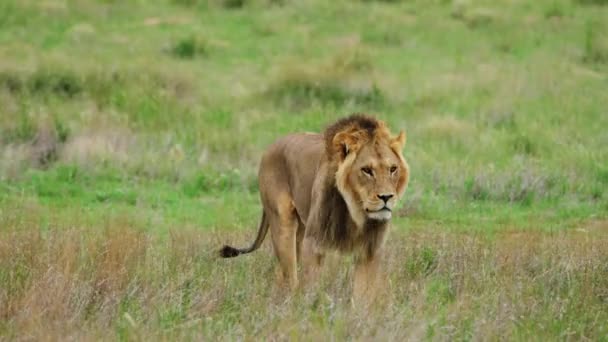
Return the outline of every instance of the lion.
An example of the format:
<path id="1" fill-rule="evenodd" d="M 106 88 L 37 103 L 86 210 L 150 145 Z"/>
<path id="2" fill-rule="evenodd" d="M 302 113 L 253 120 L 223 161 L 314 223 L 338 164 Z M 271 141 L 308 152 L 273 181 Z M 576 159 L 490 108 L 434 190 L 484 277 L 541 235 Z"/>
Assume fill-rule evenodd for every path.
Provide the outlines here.
<path id="1" fill-rule="evenodd" d="M 329 125 L 322 134 L 308 133 L 291 134 L 279 139 L 267 149 L 262 158 L 259 169 L 259 188 L 263 211 L 256 239 L 250 247 L 240 249 L 226 245 L 219 252 L 224 259 L 255 251 L 262 243 L 270 227 L 274 250 L 279 262 L 278 272 L 283 286 L 294 291 L 299 285 L 297 269 L 298 262 L 302 267 L 304 283 L 313 282 L 327 252 L 331 250 L 354 255 L 355 265 L 353 296 L 358 297 L 365 295 L 375 282 L 378 274 L 378 268 L 393 209 L 406 190 L 409 179 L 409 167 L 402 153 L 406 140 L 404 131 L 393 137 L 384 122 L 362 114 L 354 114 Z"/>

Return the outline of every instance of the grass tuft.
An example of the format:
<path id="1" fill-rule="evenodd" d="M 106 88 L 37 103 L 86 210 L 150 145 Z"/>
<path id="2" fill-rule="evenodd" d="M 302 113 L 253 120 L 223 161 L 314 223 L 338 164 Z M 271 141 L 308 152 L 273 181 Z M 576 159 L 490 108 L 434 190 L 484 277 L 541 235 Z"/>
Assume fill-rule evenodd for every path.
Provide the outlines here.
<path id="1" fill-rule="evenodd" d="M 257 191 L 257 181 L 253 179 L 248 179 L 245 176 L 241 175 L 238 169 L 233 169 L 226 172 L 218 172 L 211 170 L 204 170 L 190 180 L 183 183 L 182 189 L 184 194 L 190 197 L 197 197 L 210 192 L 220 192 L 240 190 L 243 191 Z"/>
<path id="2" fill-rule="evenodd" d="M 232 9 L 237 8 L 241 8 L 245 6 L 247 2 L 247 0 L 222 0 L 221 3 L 221 5 L 225 8 Z"/>
<path id="3" fill-rule="evenodd" d="M 595 21 L 587 21 L 585 28 L 584 46 L 583 57 L 583 61 L 592 64 L 604 64 L 608 63 L 608 39 L 606 25 Z"/>
<path id="4" fill-rule="evenodd" d="M 54 67 L 44 67 L 38 69 L 34 72 L 26 76 L 13 72 L 9 72 L 5 71 L 0 74 L 0 84 L 11 93 L 25 93 L 37 96 L 56 96 L 70 98 L 82 93 L 84 87 L 82 78 L 77 74 L 72 71 L 65 69 L 58 69 Z"/>
<path id="5" fill-rule="evenodd" d="M 28 87 L 32 94 L 49 94 L 68 97 L 73 97 L 79 94 L 83 91 L 83 81 L 78 75 L 70 71 L 65 71 L 50 69 L 41 69 L 34 74 L 29 81 Z"/>
<path id="6" fill-rule="evenodd" d="M 432 248 L 433 247 L 425 246 L 419 249 L 417 245 L 411 256 L 408 257 L 406 263 L 406 268 L 411 278 L 415 279 L 422 276 L 423 277 L 427 276 L 433 272 L 437 268 L 438 255 L 437 251 Z"/>
<path id="7" fill-rule="evenodd" d="M 192 59 L 198 57 L 203 57 L 208 55 L 209 50 L 209 46 L 205 39 L 193 35 L 188 37 L 180 39 L 174 44 L 170 51 L 172 55 L 178 58 L 185 59 Z"/>
<path id="8" fill-rule="evenodd" d="M 571 9 L 569 8 L 567 3 L 560 1 L 554 1 L 547 5 L 547 6 L 544 11 L 544 14 L 545 18 L 561 18 L 567 16 L 571 11 Z"/>
<path id="9" fill-rule="evenodd" d="M 337 106 L 354 105 L 363 105 L 377 107 L 385 103 L 386 99 L 375 78 L 371 59 L 364 53 L 358 49 L 352 49 L 334 56 L 330 61 L 320 64 L 312 64 L 301 61 L 293 61 L 279 69 L 276 78 L 264 94 L 278 104 L 298 108 L 306 107 L 316 104 L 329 104 Z"/>
<path id="10" fill-rule="evenodd" d="M 452 2 L 451 15 L 453 18 L 461 21 L 467 25 L 470 29 L 482 29 L 495 23 L 501 20 L 499 13 L 495 10 L 490 8 L 476 7 L 471 6 L 473 2 L 457 0 Z"/>
<path id="11" fill-rule="evenodd" d="M 479 172 L 473 177 L 468 178 L 464 181 L 463 188 L 463 192 L 465 198 L 478 201 L 489 200 L 523 204 L 530 205 L 535 200 L 560 198 L 565 194 L 565 190 L 567 186 L 565 180 L 524 167 L 506 174 L 494 174 L 486 172 Z"/>

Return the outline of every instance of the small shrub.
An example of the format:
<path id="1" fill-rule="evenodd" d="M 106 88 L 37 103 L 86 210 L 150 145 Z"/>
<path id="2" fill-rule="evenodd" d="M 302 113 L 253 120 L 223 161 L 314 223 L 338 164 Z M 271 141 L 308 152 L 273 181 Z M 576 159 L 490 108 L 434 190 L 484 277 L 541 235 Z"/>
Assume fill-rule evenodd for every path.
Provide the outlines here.
<path id="1" fill-rule="evenodd" d="M 221 2 L 223 7 L 228 8 L 240 8 L 244 7 L 247 2 L 247 0 L 224 0 Z"/>
<path id="2" fill-rule="evenodd" d="M 198 175 L 191 181 L 185 183 L 182 187 L 182 191 L 188 196 L 193 197 L 199 196 L 200 194 L 205 193 L 209 191 L 211 187 L 211 181 L 205 172 Z"/>
<path id="3" fill-rule="evenodd" d="M 528 135 L 520 134 L 514 138 L 511 145 L 513 148 L 514 152 L 525 155 L 536 155 L 538 151 L 537 145 L 534 142 Z"/>
<path id="4" fill-rule="evenodd" d="M 484 27 L 489 25 L 498 20 L 498 14 L 494 10 L 482 8 L 478 8 L 480 9 L 475 9 L 469 12 L 465 15 L 464 20 L 467 25 L 472 28 Z"/>
<path id="5" fill-rule="evenodd" d="M 604 25 L 594 21 L 590 21 L 586 23 L 584 42 L 583 62 L 593 64 L 599 64 L 608 63 L 608 38 L 607 34 L 608 30 Z"/>
<path id="6" fill-rule="evenodd" d="M 305 107 L 317 103 L 340 106 L 350 103 L 377 106 L 385 102 L 384 94 L 378 86 L 372 73 L 372 66 L 369 59 L 356 50 L 336 55 L 330 62 L 318 65 L 313 65 L 302 62 L 295 62 L 282 68 L 276 79 L 266 92 L 266 96 L 281 104 L 297 107 Z"/>
<path id="7" fill-rule="evenodd" d="M 84 87 L 83 84 L 82 79 L 72 72 L 66 70 L 44 69 L 44 68 L 36 71 L 29 80 L 28 87 L 32 94 L 50 94 L 67 97 L 73 97 L 82 92 Z"/>
<path id="8" fill-rule="evenodd" d="M 545 9 L 544 14 L 545 18 L 559 18 L 564 17 L 571 11 L 567 3 L 566 3 L 562 1 L 555 0 L 549 4 L 548 5 Z"/>
<path id="9" fill-rule="evenodd" d="M 6 71 L 2 71 L 0 74 L 0 87 L 4 88 L 11 93 L 17 93 L 22 92 L 25 86 L 24 81 L 20 75 Z"/>
<path id="10" fill-rule="evenodd" d="M 597 170 L 596 174 L 597 180 L 603 184 L 604 184 L 608 185 L 608 166 L 603 166 L 605 167 L 598 166 L 596 172 Z"/>
<path id="11" fill-rule="evenodd" d="M 199 37 L 194 36 L 190 36 L 179 40 L 173 46 L 170 51 L 173 56 L 184 59 L 192 59 L 196 57 L 208 55 L 208 44 L 204 40 Z"/>
<path id="12" fill-rule="evenodd" d="M 500 19 L 499 13 L 492 9 L 487 8 L 471 7 L 471 3 L 467 1 L 454 1 L 452 5 L 451 14 L 453 18 L 461 21 L 472 29 L 484 27 L 492 24 Z"/>
<path id="13" fill-rule="evenodd" d="M 44 96 L 51 95 L 71 98 L 84 91 L 84 80 L 71 70 L 67 70 L 52 66 L 48 66 L 37 69 L 32 73 L 21 71 L 7 71 L 0 73 L 0 86 L 15 94 L 19 94 L 26 93 L 30 95 L 37 95 Z"/>
<path id="14" fill-rule="evenodd" d="M 591 188 L 589 192 L 590 192 L 590 195 L 591 199 L 596 200 L 600 200 L 603 198 L 604 190 L 604 185 L 596 183 L 595 183 L 590 186 Z"/>

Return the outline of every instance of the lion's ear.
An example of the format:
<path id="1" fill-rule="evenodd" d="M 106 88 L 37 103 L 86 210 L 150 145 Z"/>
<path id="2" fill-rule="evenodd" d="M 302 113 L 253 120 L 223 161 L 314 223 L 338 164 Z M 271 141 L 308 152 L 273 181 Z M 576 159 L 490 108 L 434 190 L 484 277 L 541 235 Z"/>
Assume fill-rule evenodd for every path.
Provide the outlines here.
<path id="1" fill-rule="evenodd" d="M 339 156 L 340 160 L 344 160 L 347 155 L 358 150 L 359 143 L 357 135 L 350 132 L 340 132 L 334 136 L 332 143 L 333 145 L 333 152 Z"/>
<path id="2" fill-rule="evenodd" d="M 406 136 L 404 131 L 401 131 L 399 135 L 395 137 L 392 138 L 390 144 L 391 148 L 392 148 L 397 151 L 402 151 L 405 145 L 406 141 Z"/>

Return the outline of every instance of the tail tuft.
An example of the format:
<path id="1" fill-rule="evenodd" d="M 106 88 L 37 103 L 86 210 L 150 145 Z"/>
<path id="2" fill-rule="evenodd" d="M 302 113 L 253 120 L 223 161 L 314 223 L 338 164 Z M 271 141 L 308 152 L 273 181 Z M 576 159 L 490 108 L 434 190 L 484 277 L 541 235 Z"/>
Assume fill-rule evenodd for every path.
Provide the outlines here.
<path id="1" fill-rule="evenodd" d="M 226 245 L 220 250 L 220 256 L 224 258 L 229 258 L 238 256 L 238 255 L 242 253 L 237 249 L 233 247 Z"/>

